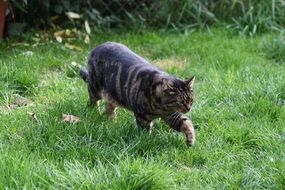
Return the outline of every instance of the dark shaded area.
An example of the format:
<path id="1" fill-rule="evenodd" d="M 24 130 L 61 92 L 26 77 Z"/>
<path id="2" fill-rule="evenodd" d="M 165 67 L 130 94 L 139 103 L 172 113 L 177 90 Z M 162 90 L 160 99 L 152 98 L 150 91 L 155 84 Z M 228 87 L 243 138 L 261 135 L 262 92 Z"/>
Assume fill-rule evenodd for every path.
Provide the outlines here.
<path id="1" fill-rule="evenodd" d="M 227 23 L 227 26 L 244 33 L 253 34 L 259 31 L 276 30 L 283 28 L 285 21 L 285 13 L 284 11 L 285 5 L 282 0 L 269 1 L 255 0 L 249 1 L 245 0 L 229 1 L 204 0 L 200 1 L 196 0 L 191 1 L 175 0 L 152 1 L 126 0 L 64 0 L 60 1 L 52 0 L 32 0 L 28 1 L 24 0 L 11 0 L 10 5 L 12 12 L 9 17 L 9 24 L 8 31 L 17 29 L 22 30 L 30 28 L 30 27 L 44 29 L 57 26 L 65 27 L 70 25 L 80 27 L 83 25 L 83 21 L 87 19 L 97 28 L 116 28 L 141 29 L 146 27 L 179 29 L 202 28 L 209 25 L 216 24 Z M 69 20 L 65 13 L 71 11 L 82 15 L 81 19 Z M 12 25 L 17 24 L 17 26 Z"/>

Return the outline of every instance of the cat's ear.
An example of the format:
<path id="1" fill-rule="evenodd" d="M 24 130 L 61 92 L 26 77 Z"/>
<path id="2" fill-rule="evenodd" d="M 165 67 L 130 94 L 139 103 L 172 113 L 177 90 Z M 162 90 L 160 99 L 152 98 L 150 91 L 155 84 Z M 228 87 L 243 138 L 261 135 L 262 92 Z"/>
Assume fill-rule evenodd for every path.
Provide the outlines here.
<path id="1" fill-rule="evenodd" d="M 195 80 L 195 76 L 192 76 L 191 78 L 185 81 L 185 82 L 190 89 L 193 89 L 194 84 Z"/>

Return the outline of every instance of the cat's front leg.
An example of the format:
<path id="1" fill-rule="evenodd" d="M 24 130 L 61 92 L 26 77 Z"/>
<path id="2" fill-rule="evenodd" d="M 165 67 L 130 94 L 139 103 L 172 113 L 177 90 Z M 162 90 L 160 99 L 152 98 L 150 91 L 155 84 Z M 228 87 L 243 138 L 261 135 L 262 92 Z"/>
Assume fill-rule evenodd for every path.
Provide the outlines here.
<path id="1" fill-rule="evenodd" d="M 195 134 L 194 127 L 191 120 L 185 115 L 179 112 L 176 112 L 162 119 L 172 128 L 177 131 L 182 132 L 184 133 L 186 137 L 186 141 L 187 145 L 192 146 L 195 142 Z"/>
<path id="2" fill-rule="evenodd" d="M 195 134 L 194 127 L 191 120 L 188 118 L 186 119 L 184 119 L 183 122 L 181 129 L 181 130 L 186 136 L 186 141 L 187 145 L 192 146 L 195 142 Z"/>
<path id="3" fill-rule="evenodd" d="M 145 129 L 149 132 L 151 132 L 151 130 L 153 126 L 153 122 L 150 120 L 149 120 L 142 116 L 140 116 L 136 114 L 135 115 L 137 126 L 143 129 Z"/>

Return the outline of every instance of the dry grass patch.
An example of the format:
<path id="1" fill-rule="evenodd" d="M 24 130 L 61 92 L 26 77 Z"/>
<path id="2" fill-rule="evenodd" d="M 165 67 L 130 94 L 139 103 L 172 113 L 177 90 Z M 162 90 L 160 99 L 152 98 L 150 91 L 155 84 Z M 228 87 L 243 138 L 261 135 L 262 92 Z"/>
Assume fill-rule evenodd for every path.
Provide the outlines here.
<path id="1" fill-rule="evenodd" d="M 152 63 L 154 64 L 160 68 L 166 70 L 170 70 L 175 68 L 176 69 L 181 70 L 186 68 L 187 61 L 186 59 L 182 60 L 183 59 L 179 59 L 169 58 L 171 59 L 166 59 L 156 60 Z"/>
<path id="2" fill-rule="evenodd" d="M 40 81 L 39 80 L 39 85 L 37 85 L 41 88 L 45 88 L 59 81 L 62 76 L 64 75 L 63 71 L 57 70 L 53 70 L 55 71 L 48 71 L 42 74 L 42 77 Z"/>
<path id="3" fill-rule="evenodd" d="M 15 94 L 11 97 L 5 97 L 7 98 L 6 103 L 3 104 L 5 105 L 1 105 L 0 108 L 0 112 L 3 114 L 8 114 L 14 110 L 15 109 L 22 107 L 27 106 L 33 103 L 33 101 L 27 98 L 17 94 Z"/>

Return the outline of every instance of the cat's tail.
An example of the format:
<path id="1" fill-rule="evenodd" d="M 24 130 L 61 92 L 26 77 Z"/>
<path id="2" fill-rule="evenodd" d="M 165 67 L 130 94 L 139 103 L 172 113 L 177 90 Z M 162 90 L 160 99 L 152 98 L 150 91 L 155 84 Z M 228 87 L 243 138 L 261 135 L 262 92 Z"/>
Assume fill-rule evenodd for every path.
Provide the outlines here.
<path id="1" fill-rule="evenodd" d="M 88 82 L 88 71 L 86 69 L 82 68 L 80 70 L 80 75 L 82 79 L 86 82 Z"/>

